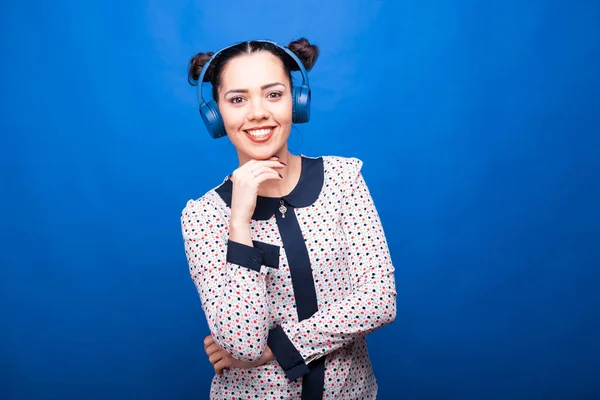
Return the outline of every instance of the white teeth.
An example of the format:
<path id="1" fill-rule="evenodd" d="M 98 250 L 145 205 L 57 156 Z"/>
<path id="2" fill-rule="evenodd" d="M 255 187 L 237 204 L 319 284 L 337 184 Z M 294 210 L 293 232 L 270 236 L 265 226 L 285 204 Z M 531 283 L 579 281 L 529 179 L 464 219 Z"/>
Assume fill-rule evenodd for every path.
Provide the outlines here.
<path id="1" fill-rule="evenodd" d="M 265 129 L 251 130 L 246 131 L 248 134 L 254 137 L 262 137 L 266 136 L 271 133 L 272 129 L 273 128 L 269 128 Z"/>

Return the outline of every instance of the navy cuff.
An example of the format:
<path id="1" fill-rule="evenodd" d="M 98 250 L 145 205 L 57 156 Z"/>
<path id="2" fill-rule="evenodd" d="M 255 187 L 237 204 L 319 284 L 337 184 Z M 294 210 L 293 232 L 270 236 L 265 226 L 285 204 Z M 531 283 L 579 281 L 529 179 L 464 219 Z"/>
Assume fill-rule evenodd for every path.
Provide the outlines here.
<path id="1" fill-rule="evenodd" d="M 250 246 L 229 240 L 228 243 L 226 261 L 259 272 L 262 264 L 264 251 L 258 248 Z"/>
<path id="2" fill-rule="evenodd" d="M 258 241 L 253 241 L 254 247 L 263 251 L 263 265 L 274 268 L 278 268 L 279 266 L 280 250 L 279 246 L 266 243 Z"/>
<path id="3" fill-rule="evenodd" d="M 298 351 L 280 326 L 277 326 L 269 331 L 267 343 L 289 380 L 293 381 L 309 372 L 309 368 L 305 363 L 302 357 Z"/>

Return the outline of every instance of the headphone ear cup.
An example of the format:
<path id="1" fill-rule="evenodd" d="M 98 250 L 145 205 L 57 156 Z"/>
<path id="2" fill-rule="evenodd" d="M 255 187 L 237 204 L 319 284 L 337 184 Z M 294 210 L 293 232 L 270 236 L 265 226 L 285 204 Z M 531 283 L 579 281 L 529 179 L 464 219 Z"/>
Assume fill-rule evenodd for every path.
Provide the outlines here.
<path id="1" fill-rule="evenodd" d="M 300 86 L 294 86 L 292 90 L 293 102 L 293 123 L 304 123 L 310 121 L 310 112 L 311 92 L 310 88 L 305 85 Z"/>
<path id="2" fill-rule="evenodd" d="M 214 100 L 210 100 L 209 102 L 206 102 L 201 105 L 199 110 L 204 123 L 208 131 L 212 138 L 216 139 L 221 137 L 226 136 L 226 132 L 222 118 L 218 109 L 218 106 Z"/>

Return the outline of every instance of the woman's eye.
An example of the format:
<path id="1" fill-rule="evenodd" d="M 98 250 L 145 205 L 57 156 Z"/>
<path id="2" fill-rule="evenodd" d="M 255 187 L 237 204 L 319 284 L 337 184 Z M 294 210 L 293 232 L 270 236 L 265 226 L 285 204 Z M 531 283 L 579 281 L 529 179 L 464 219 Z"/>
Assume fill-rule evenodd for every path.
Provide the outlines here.
<path id="1" fill-rule="evenodd" d="M 243 101 L 243 98 L 241 97 L 233 97 L 235 98 L 231 98 L 230 101 L 234 104 L 238 104 Z"/>
<path id="2" fill-rule="evenodd" d="M 271 98 L 278 98 L 282 96 L 282 93 L 278 92 L 273 92 L 269 93 L 268 97 Z"/>

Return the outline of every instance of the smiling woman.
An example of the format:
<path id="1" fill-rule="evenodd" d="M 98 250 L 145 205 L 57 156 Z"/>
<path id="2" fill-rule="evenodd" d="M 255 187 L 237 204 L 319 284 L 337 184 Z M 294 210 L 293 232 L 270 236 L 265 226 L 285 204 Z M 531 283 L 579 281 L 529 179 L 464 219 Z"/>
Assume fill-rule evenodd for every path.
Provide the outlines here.
<path id="1" fill-rule="evenodd" d="M 181 215 L 181 227 L 191 277 L 198 291 L 211 333 L 204 340 L 206 353 L 215 370 L 211 388 L 211 399 L 251 398 L 286 399 L 375 399 L 378 388 L 366 346 L 366 334 L 393 322 L 396 314 L 396 293 L 393 266 L 380 219 L 361 172 L 362 160 L 335 156 L 310 157 L 290 154 L 287 143 L 292 124 L 309 122 L 311 96 L 307 72 L 311 70 L 318 56 L 318 49 L 304 38 L 283 47 L 269 41 L 250 41 L 231 46 L 217 53 L 199 53 L 190 61 L 189 82 L 198 86 L 201 115 L 212 138 L 228 137 L 237 150 L 239 167 L 219 185 L 197 199 L 188 201 Z M 213 99 L 207 102 L 201 97 L 202 82 L 210 82 L 213 87 Z M 294 86 L 291 75 L 293 70 L 301 70 L 303 85 Z"/>

